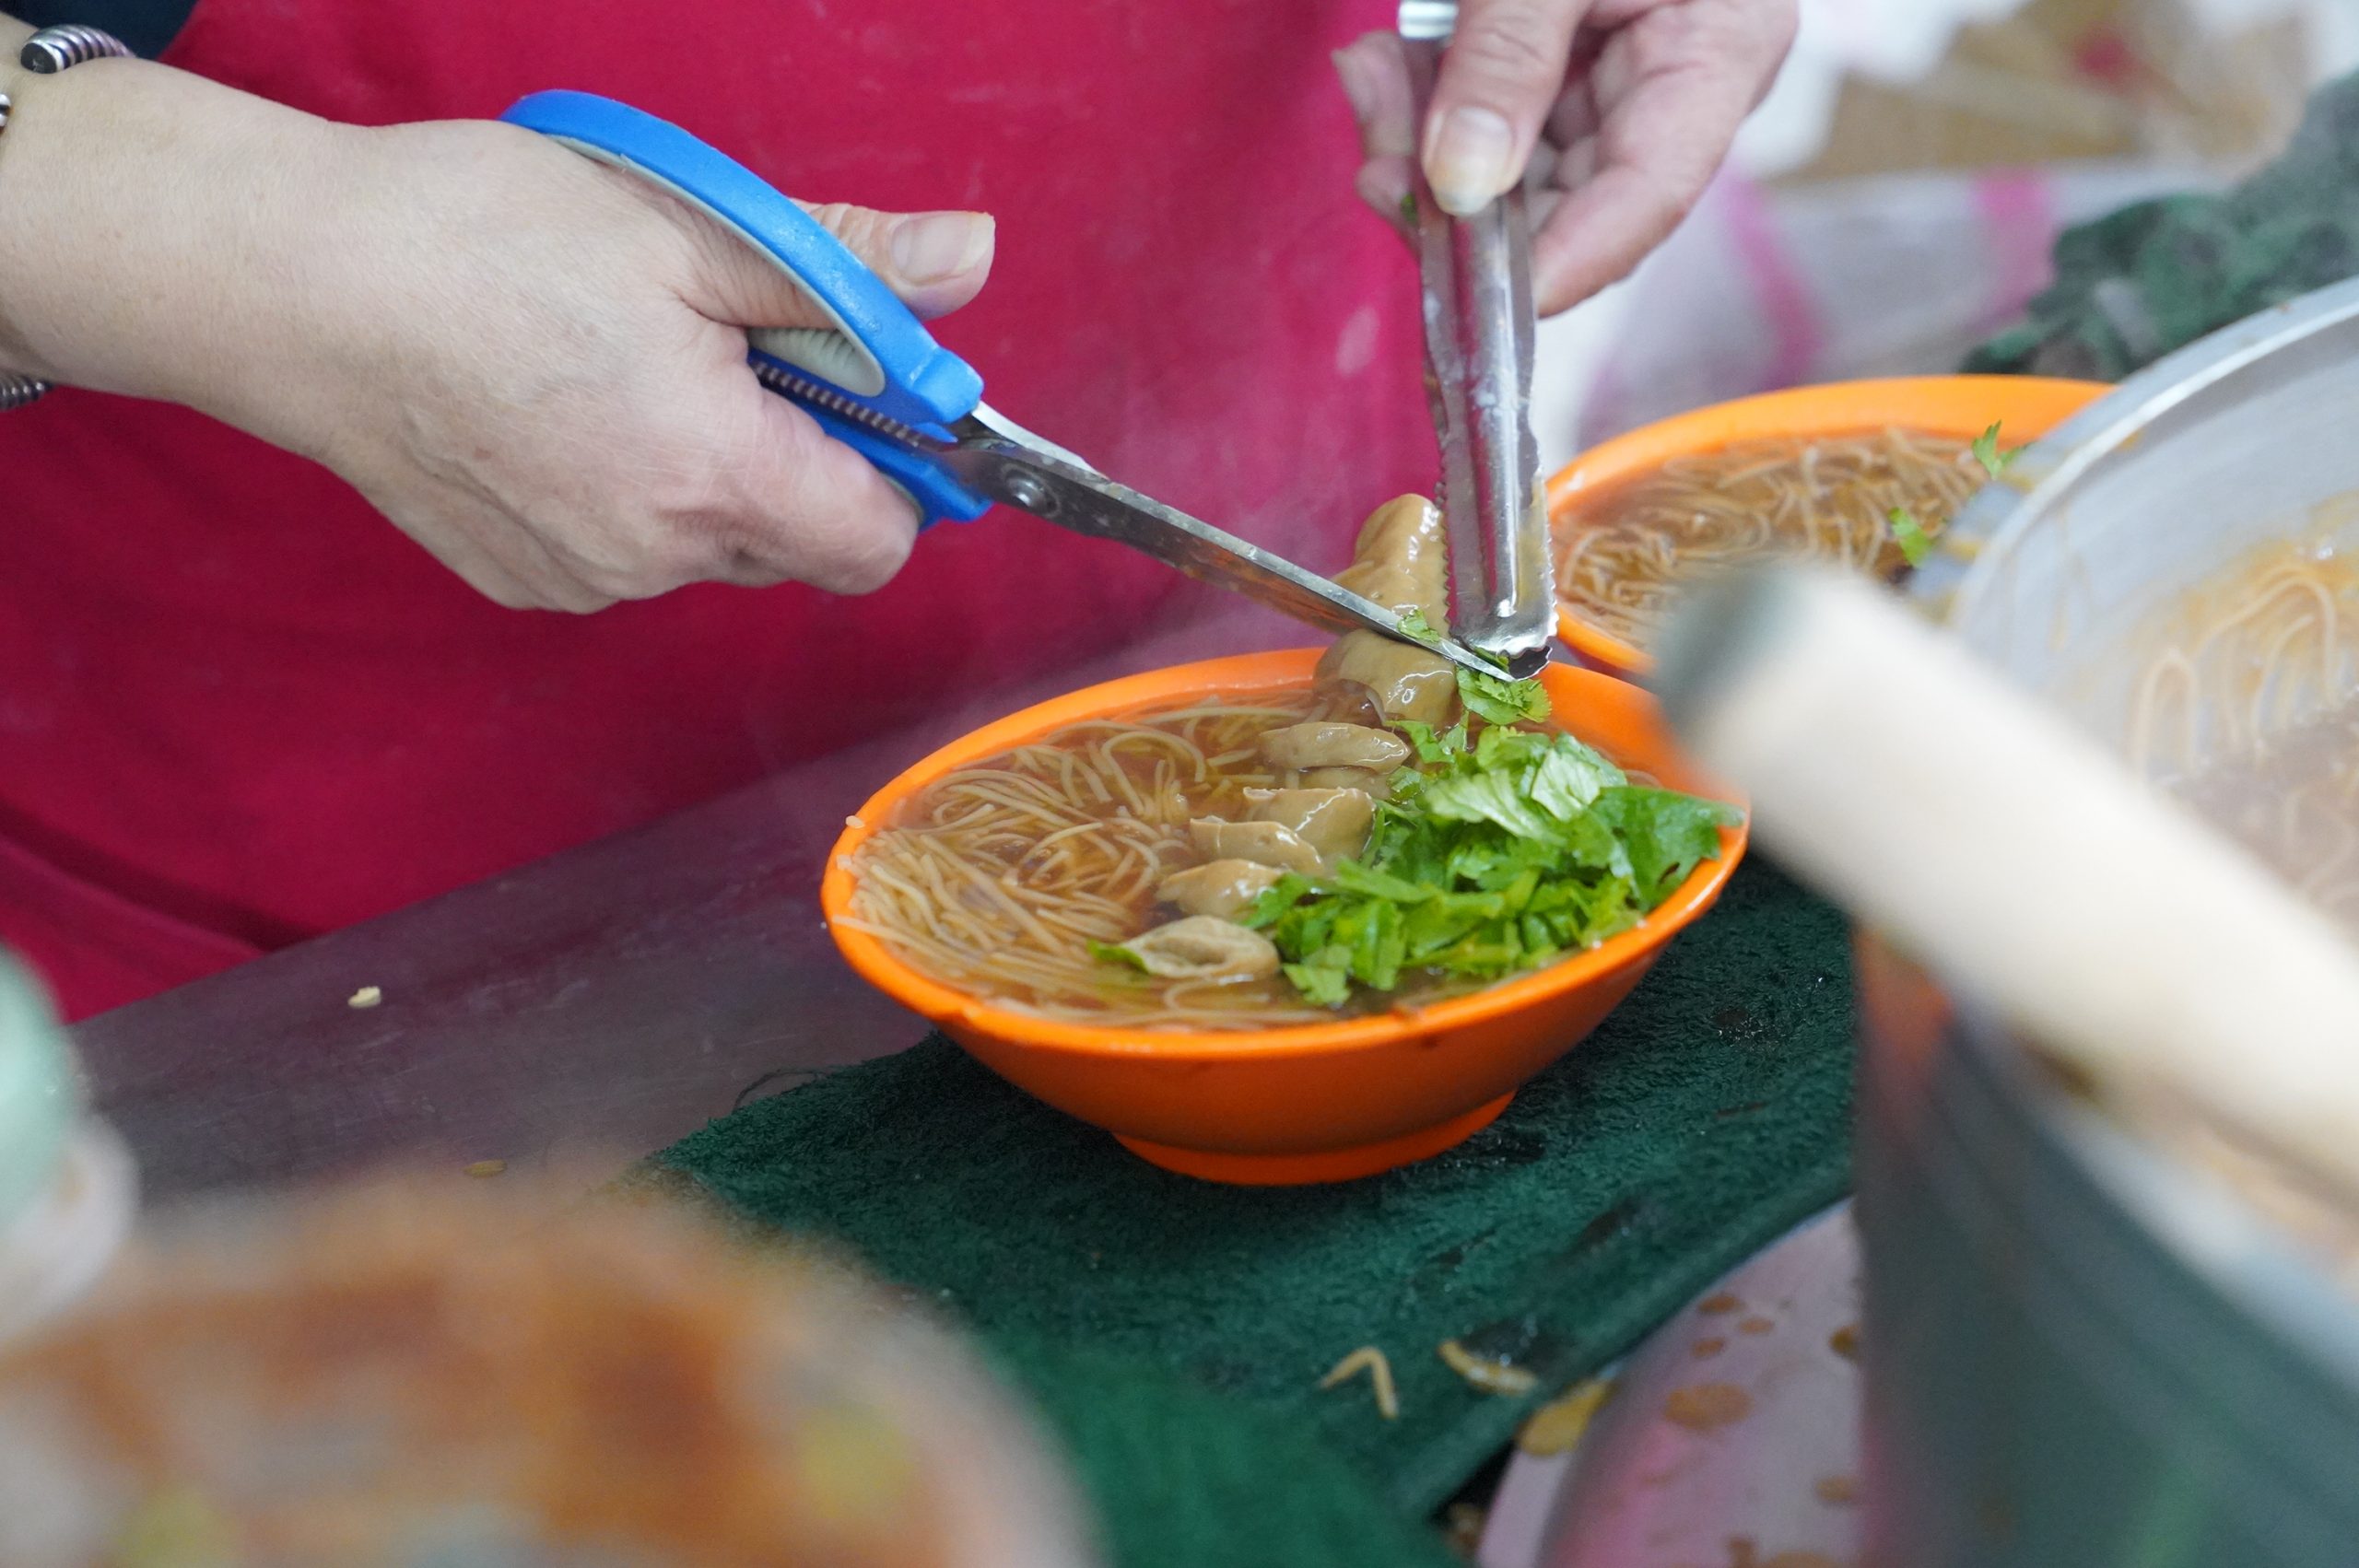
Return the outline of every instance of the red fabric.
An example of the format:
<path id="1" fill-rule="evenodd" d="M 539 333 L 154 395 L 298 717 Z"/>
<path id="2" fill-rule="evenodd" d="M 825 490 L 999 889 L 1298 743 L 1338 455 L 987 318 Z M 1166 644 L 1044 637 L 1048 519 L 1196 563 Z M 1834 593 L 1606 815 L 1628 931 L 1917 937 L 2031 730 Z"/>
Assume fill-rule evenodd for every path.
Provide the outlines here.
<path id="1" fill-rule="evenodd" d="M 30 953 L 76 1017 L 640 822 L 921 714 L 943 689 L 1015 681 L 1126 638 L 1203 591 L 1143 559 L 1007 514 L 930 532 L 903 577 L 872 599 L 703 588 L 583 618 L 506 612 L 478 599 L 327 473 L 181 410 L 67 392 L 0 422 L 0 941 Z M 984 373 L 993 404 L 1141 487 L 1321 567 L 1340 565 L 1353 527 L 1374 503 L 1432 479 L 1408 261 L 1351 194 L 1354 139 L 1327 51 L 1391 14 L 1389 0 L 1010 0 L 968 8 L 909 0 L 511 0 L 459 6 L 434 0 L 202 0 L 172 63 L 328 116 L 367 123 L 496 114 L 527 90 L 559 86 L 606 93 L 681 123 L 800 196 L 894 208 L 975 205 L 1000 216 L 999 260 L 986 296 L 939 331 Z"/>

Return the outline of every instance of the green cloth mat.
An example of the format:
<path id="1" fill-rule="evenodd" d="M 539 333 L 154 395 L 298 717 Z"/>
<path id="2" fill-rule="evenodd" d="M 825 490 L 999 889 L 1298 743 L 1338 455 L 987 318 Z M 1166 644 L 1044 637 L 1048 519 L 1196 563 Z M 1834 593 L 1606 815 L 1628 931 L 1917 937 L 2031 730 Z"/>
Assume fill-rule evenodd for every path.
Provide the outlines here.
<path id="1" fill-rule="evenodd" d="M 1336 1521 L 1367 1514 L 1397 1530 L 1426 1516 L 1505 1444 L 1532 1406 L 1617 1355 L 1719 1274 L 1845 1191 L 1853 1013 L 1847 926 L 1838 913 L 1756 860 L 1739 869 L 1716 911 L 1680 937 L 1632 998 L 1476 1138 L 1428 1162 L 1351 1184 L 1294 1188 L 1223 1188 L 1157 1170 L 1088 1128 L 1009 1087 L 939 1037 L 747 1106 L 658 1157 L 748 1219 L 851 1244 L 874 1269 L 964 1320 L 1015 1374 L 1065 1439 L 1124 1564 L 1407 1563 L 1436 1549 L 1420 1527 L 1388 1556 Z M 1539 1391 L 1520 1399 L 1478 1393 L 1440 1363 L 1436 1347 L 1449 1338 L 1538 1373 Z M 1386 1351 L 1400 1387 L 1400 1419 L 1380 1420 L 1365 1377 L 1323 1392 L 1317 1382 L 1342 1355 L 1368 1343 Z M 1175 1489 L 1166 1466 L 1191 1442 L 1204 1486 Z M 1271 1453 L 1281 1439 L 1341 1463 L 1333 1471 Z M 1282 1558 L 1265 1550 L 1281 1517 L 1300 1531 Z M 1305 1487 L 1333 1506 L 1322 1512 L 1297 1497 Z M 1226 1495 L 1235 1517 L 1211 1521 Z"/>
<path id="2" fill-rule="evenodd" d="M 1182 1375 L 1133 1357 L 1022 1340 L 998 1343 L 998 1361 L 1030 1394 L 1097 1514 L 1109 1561 L 1121 1568 L 1457 1568 L 1435 1530 L 1388 1509 L 1376 1487 L 1302 1422 L 1208 1389 Z"/>
<path id="3" fill-rule="evenodd" d="M 2180 195 L 2142 203 L 2062 234 L 2055 249 L 2056 283 L 2031 303 L 2028 321 L 1982 346 L 1966 361 L 1966 369 L 2116 380 L 2221 327 L 2359 273 L 2359 74 L 2320 89 L 2287 150 L 2271 165 L 2221 195 Z"/>

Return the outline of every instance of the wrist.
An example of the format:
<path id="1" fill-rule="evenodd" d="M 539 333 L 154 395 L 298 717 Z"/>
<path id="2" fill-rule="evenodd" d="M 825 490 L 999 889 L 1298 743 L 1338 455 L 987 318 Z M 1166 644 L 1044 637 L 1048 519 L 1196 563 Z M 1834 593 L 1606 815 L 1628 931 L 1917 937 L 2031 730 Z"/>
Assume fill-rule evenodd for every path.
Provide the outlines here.
<path id="1" fill-rule="evenodd" d="M 287 261 L 323 146 L 333 145 L 338 127 L 174 69 L 132 59 L 100 59 L 52 76 L 22 70 L 16 57 L 29 30 L 8 22 L 0 33 L 0 88 L 15 99 L 10 125 L 0 136 L 0 364 L 58 382 L 194 404 L 230 418 L 221 395 L 267 376 L 274 345 L 269 300 L 288 294 Z"/>
<path id="2" fill-rule="evenodd" d="M 37 29 L 9 15 L 0 14 L 0 135 L 5 135 L 6 123 L 18 88 L 18 78 L 29 75 L 18 64 L 21 48 Z M 30 357 L 10 326 L 6 292 L 0 290 L 0 380 L 5 380 L 8 372 L 30 373 L 33 367 Z M 5 212 L 0 210 L 0 221 L 5 221 Z"/>

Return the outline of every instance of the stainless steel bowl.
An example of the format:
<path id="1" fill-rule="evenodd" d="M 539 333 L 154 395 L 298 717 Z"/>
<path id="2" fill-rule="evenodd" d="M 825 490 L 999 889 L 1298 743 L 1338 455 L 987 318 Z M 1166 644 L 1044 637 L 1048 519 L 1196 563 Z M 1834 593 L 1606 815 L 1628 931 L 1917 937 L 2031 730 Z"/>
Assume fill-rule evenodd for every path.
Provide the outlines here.
<path id="1" fill-rule="evenodd" d="M 1871 1562 L 1905 1568 L 2345 1568 L 2359 1561 L 2359 1305 L 2231 1193 L 2092 1116 L 1969 1006 L 1960 1008 L 1928 1057 L 1891 1035 L 1871 1039 L 1860 1102 L 1859 1215 L 1866 1250 Z M 1999 669 L 2118 744 L 2128 708 L 2125 644 L 2190 587 L 2266 539 L 2307 532 L 2359 491 L 2359 286 L 2347 284 L 2239 324 L 2145 371 L 2050 435 L 1966 511 L 1917 587 Z"/>

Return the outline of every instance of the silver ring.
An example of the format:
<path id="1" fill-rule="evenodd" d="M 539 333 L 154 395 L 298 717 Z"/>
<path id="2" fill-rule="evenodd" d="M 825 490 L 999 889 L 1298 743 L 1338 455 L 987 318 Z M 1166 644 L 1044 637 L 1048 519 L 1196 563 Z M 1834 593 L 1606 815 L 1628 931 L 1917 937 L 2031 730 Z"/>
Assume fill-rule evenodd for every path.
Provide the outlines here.
<path id="1" fill-rule="evenodd" d="M 36 32 L 25 42 L 19 56 L 20 66 L 38 75 L 56 74 L 68 68 L 98 58 L 130 57 L 134 53 L 118 39 L 100 29 L 76 23 L 43 28 Z"/>

